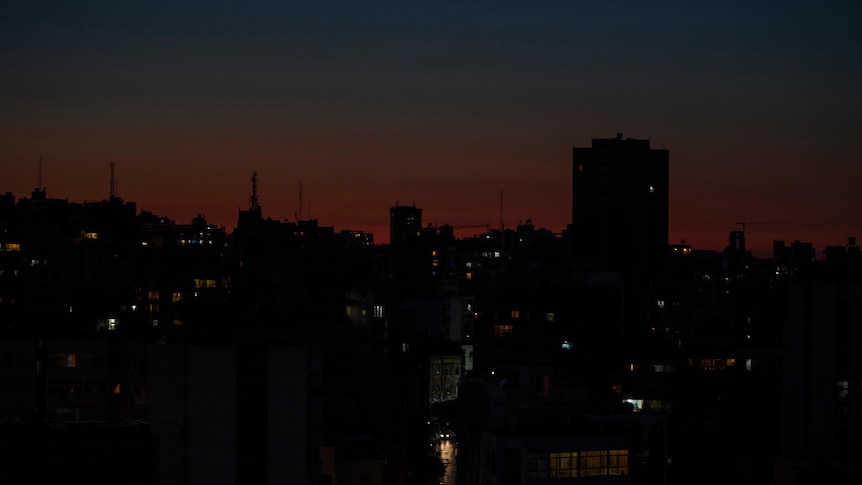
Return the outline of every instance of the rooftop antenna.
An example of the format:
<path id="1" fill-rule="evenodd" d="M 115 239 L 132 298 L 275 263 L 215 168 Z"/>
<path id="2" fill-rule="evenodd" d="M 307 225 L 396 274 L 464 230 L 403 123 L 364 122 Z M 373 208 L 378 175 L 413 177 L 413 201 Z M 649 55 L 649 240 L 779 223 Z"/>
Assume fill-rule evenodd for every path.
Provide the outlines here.
<path id="1" fill-rule="evenodd" d="M 299 184 L 299 220 L 302 220 L 302 210 L 303 206 L 302 193 L 302 181 L 300 181 Z"/>
<path id="2" fill-rule="evenodd" d="M 501 188 L 500 193 L 500 223 L 499 223 L 501 232 L 504 229 L 503 206 L 503 191 Z"/>
<path id="3" fill-rule="evenodd" d="M 38 183 L 37 187 L 40 191 L 42 188 L 42 157 L 43 156 L 39 155 L 38 176 Z"/>
<path id="4" fill-rule="evenodd" d="M 115 165 L 112 161 L 110 164 L 111 175 L 110 182 L 110 199 L 114 199 L 116 195 L 115 173 Z"/>
<path id="5" fill-rule="evenodd" d="M 250 198 L 250 210 L 256 210 L 260 209 L 259 201 L 257 191 L 257 174 L 254 170 L 251 180 L 252 184 L 252 194 Z"/>

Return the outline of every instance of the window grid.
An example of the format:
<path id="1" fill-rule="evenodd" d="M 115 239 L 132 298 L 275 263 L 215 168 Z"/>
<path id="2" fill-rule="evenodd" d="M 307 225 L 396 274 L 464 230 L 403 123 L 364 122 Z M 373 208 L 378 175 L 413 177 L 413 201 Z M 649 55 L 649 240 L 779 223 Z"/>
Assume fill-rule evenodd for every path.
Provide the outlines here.
<path id="1" fill-rule="evenodd" d="M 542 453 L 529 453 L 527 457 L 527 478 L 573 478 L 595 476 L 619 476 L 628 475 L 628 449 L 616 449 L 614 450 L 594 450 Z"/>

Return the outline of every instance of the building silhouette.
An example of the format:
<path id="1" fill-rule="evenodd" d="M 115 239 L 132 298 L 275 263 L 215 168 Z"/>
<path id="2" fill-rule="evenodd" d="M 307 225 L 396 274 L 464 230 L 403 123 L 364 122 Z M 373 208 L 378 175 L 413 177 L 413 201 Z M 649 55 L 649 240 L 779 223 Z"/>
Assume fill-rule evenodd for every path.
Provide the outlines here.
<path id="1" fill-rule="evenodd" d="M 422 226 L 420 208 L 395 205 L 390 211 L 391 245 L 374 245 L 372 234 L 336 230 L 312 220 L 264 219 L 253 175 L 251 201 L 230 234 L 200 216 L 183 225 L 118 199 L 80 203 L 48 198 L 43 188 L 18 201 L 11 193 L 0 196 L 0 483 L 419 483 L 442 476 L 441 442 L 457 437 L 457 482 L 543 484 L 555 478 L 582 478 L 591 483 L 860 483 L 862 438 L 862 252 L 854 238 L 825 250 L 825 260 L 816 260 L 811 243 L 775 241 L 773 259 L 759 259 L 746 250 L 743 231 L 731 232 L 728 247 L 720 252 L 667 243 L 668 152 L 619 135 L 573 151 L 573 221 L 563 236 L 527 223 L 463 239 L 455 239 L 453 226 Z"/>
<path id="2" fill-rule="evenodd" d="M 409 240 L 418 236 L 422 229 L 422 209 L 414 206 L 401 206 L 397 205 L 390 209 L 390 245 L 394 247 L 401 247 Z"/>
<path id="3" fill-rule="evenodd" d="M 593 139 L 591 148 L 577 147 L 573 148 L 572 223 L 570 230 L 576 262 L 580 267 L 587 270 L 647 273 L 654 270 L 665 254 L 668 240 L 668 202 L 669 166 L 668 149 L 651 149 L 649 140 L 625 139 L 619 133 L 615 139 Z"/>

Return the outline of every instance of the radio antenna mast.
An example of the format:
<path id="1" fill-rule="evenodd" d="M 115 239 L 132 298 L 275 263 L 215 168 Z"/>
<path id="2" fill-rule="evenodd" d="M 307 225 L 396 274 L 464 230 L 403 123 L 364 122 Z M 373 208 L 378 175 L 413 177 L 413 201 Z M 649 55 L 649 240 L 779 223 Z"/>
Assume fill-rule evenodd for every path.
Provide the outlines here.
<path id="1" fill-rule="evenodd" d="M 115 172 L 115 165 L 112 161 L 110 164 L 111 175 L 110 182 L 110 199 L 114 199 L 116 196 Z"/>

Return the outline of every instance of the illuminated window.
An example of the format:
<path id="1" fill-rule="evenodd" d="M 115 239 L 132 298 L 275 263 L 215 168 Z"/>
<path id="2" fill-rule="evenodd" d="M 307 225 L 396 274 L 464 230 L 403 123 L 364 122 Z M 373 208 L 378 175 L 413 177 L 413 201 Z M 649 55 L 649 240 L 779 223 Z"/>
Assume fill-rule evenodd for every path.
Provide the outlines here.
<path id="1" fill-rule="evenodd" d="M 643 408 L 643 399 L 634 399 L 628 398 L 630 399 L 625 399 L 624 398 L 623 403 L 631 404 L 633 407 L 633 411 L 636 412 L 640 412 Z"/>
<path id="2" fill-rule="evenodd" d="M 153 302 L 155 302 L 159 301 L 159 291 L 148 291 L 148 299 Z"/>
<path id="3" fill-rule="evenodd" d="M 652 185 L 650 185 L 649 188 L 649 192 L 651 193 L 655 193 L 655 187 Z"/>
<path id="4" fill-rule="evenodd" d="M 3 245 L 3 249 L 6 251 L 10 251 L 11 252 L 16 251 L 20 251 L 21 247 L 19 243 L 7 243 Z"/>
<path id="5" fill-rule="evenodd" d="M 116 318 L 108 318 L 107 321 L 107 329 L 112 331 L 117 329 L 118 327 L 118 323 Z"/>
<path id="6" fill-rule="evenodd" d="M 179 319 L 174 319 L 173 321 L 173 325 L 176 326 L 181 326 L 183 325 L 183 321 Z"/>
<path id="7" fill-rule="evenodd" d="M 172 302 L 176 303 L 182 300 L 182 292 L 173 292 L 172 295 Z"/>
<path id="8" fill-rule="evenodd" d="M 83 235 L 84 238 L 94 240 L 99 239 L 99 237 L 98 233 L 94 232 L 84 232 Z"/>
<path id="9" fill-rule="evenodd" d="M 555 314 L 552 312 L 548 312 L 545 314 L 545 318 L 547 322 L 554 322 L 555 320 Z"/>
<path id="10" fill-rule="evenodd" d="M 608 450 L 608 475 L 628 475 L 628 450 L 622 449 L 620 450 Z"/>
<path id="11" fill-rule="evenodd" d="M 466 275 L 466 279 L 468 280 L 472 280 L 473 276 L 473 273 L 471 272 L 467 272 Z"/>
<path id="12" fill-rule="evenodd" d="M 518 319 L 520 316 L 519 310 L 512 310 L 510 315 L 512 319 Z"/>
<path id="13" fill-rule="evenodd" d="M 496 324 L 494 327 L 494 335 L 499 337 L 508 334 L 512 333 L 514 329 L 514 326 L 510 324 Z"/>
<path id="14" fill-rule="evenodd" d="M 625 449 L 614 449 L 610 450 L 595 450 L 542 453 L 532 452 L 527 455 L 527 478 L 574 478 L 594 476 L 621 476 L 628 475 L 628 459 L 629 451 Z"/>
<path id="15" fill-rule="evenodd" d="M 385 309 L 383 305 L 374 305 L 373 308 L 373 317 L 376 318 L 384 318 L 385 314 Z"/>
<path id="16" fill-rule="evenodd" d="M 78 367 L 78 362 L 77 355 L 75 354 L 68 354 L 64 357 L 66 357 L 65 367 L 74 368 L 74 367 Z"/>
<path id="17" fill-rule="evenodd" d="M 581 453 L 581 468 L 582 476 L 592 476 L 607 475 L 607 456 L 605 451 L 585 451 Z"/>
<path id="18" fill-rule="evenodd" d="M 579 475 L 578 465 L 579 453 L 577 452 L 558 452 L 554 453 L 550 453 L 549 460 L 550 478 L 563 478 L 578 477 Z"/>
<path id="19" fill-rule="evenodd" d="M 212 279 L 195 279 L 194 281 L 195 287 L 199 289 L 204 288 L 216 288 L 216 280 Z"/>

